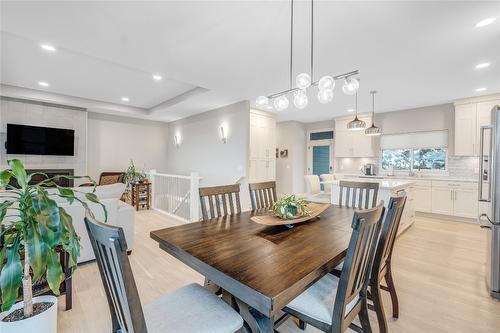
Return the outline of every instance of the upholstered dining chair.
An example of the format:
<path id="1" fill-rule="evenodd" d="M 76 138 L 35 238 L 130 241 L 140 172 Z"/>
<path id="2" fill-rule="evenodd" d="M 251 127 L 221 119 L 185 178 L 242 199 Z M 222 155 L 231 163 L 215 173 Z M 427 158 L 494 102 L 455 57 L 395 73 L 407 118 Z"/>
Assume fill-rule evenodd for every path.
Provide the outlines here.
<path id="1" fill-rule="evenodd" d="M 152 303 L 142 307 L 126 251 L 127 247 L 122 228 L 97 222 L 88 210 L 86 213 L 85 222 L 98 265 L 112 317 L 112 327 L 113 333 L 181 332 L 185 333 L 216 332 L 226 333 L 239 332 L 243 324 L 241 316 L 222 300 L 208 290 L 197 284 L 190 284 L 160 298 Z"/>
<path id="2" fill-rule="evenodd" d="M 240 192 L 240 184 L 233 184 L 231 185 L 226 185 L 210 187 L 205 187 L 199 188 L 199 194 L 203 220 L 241 213 Z"/>
<path id="3" fill-rule="evenodd" d="M 321 188 L 319 176 L 315 175 L 305 175 L 304 177 L 306 185 L 306 191 L 307 195 L 306 199 L 313 202 L 330 203 L 331 198 L 330 194 L 320 190 Z"/>
<path id="4" fill-rule="evenodd" d="M 376 206 L 378 193 L 379 185 L 378 183 L 370 182 L 365 182 L 349 181 L 339 180 L 339 205 L 361 209 L 366 209 L 371 208 Z"/>
<path id="5" fill-rule="evenodd" d="M 252 209 L 253 210 L 267 208 L 271 208 L 277 200 L 276 189 L 276 181 L 268 181 L 270 182 L 250 183 L 249 186 L 249 192 L 251 201 Z"/>
<path id="6" fill-rule="evenodd" d="M 288 304 L 283 311 L 299 319 L 305 329 L 305 324 L 309 324 L 325 332 L 336 333 L 345 332 L 349 326 L 358 332 L 371 333 L 371 328 L 368 316 L 367 303 L 367 290 L 375 249 L 385 208 L 384 210 L 383 202 L 374 208 L 355 212 L 352 223 L 352 233 L 340 278 L 330 274 L 324 276 Z M 352 322 L 358 315 L 362 327 L 356 325 Z"/>
<path id="7" fill-rule="evenodd" d="M 320 177 L 321 181 L 324 182 L 332 181 L 336 180 L 336 178 L 334 174 L 321 174 Z M 324 192 L 327 193 L 331 193 L 332 187 L 332 185 L 330 184 L 323 184 Z"/>
<path id="8" fill-rule="evenodd" d="M 393 250 L 401 218 L 406 202 L 406 196 L 391 197 L 388 207 L 387 213 L 383 224 L 379 240 L 375 254 L 372 272 L 369 285 L 371 290 L 369 296 L 373 302 L 373 309 L 376 313 L 380 332 L 385 333 L 388 331 L 381 295 L 381 289 L 390 292 L 394 319 L 399 317 L 399 306 L 396 291 L 393 280 L 392 273 L 391 262 Z M 387 286 L 382 286 L 382 281 L 385 279 Z"/>

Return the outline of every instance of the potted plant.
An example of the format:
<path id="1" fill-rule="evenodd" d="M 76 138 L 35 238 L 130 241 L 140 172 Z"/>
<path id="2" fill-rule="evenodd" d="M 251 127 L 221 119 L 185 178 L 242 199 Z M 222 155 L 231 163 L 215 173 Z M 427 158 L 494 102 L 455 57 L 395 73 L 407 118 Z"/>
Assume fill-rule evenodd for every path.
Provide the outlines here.
<path id="1" fill-rule="evenodd" d="M 87 178 L 95 185 L 89 177 L 67 176 L 57 176 L 45 179 L 34 185 L 29 183 L 34 174 L 28 174 L 20 160 L 7 161 L 10 168 L 0 172 L 0 282 L 2 306 L 0 316 L 0 331 L 4 333 L 39 332 L 47 333 L 57 332 L 57 298 L 53 296 L 45 296 L 33 297 L 32 285 L 42 277 L 46 279 L 47 283 L 54 295 L 59 295 L 60 284 L 65 279 L 57 251 L 59 249 L 66 251 L 69 255 L 69 263 L 71 270 L 75 269 L 80 250 L 79 238 L 74 229 L 71 216 L 53 200 L 57 195 L 70 203 L 77 202 L 88 208 L 84 200 L 99 203 L 97 196 L 93 193 L 80 193 L 70 188 L 61 187 L 56 184 L 57 179 L 64 178 L 70 179 Z M 22 284 L 23 301 L 15 304 Z M 18 186 L 10 185 L 15 181 Z"/>
<path id="2" fill-rule="evenodd" d="M 125 192 L 125 194 L 130 203 L 131 200 L 130 195 L 132 190 L 132 186 L 137 183 L 142 182 L 146 179 L 146 177 L 145 173 L 141 170 L 137 169 L 134 164 L 133 160 L 130 160 L 130 163 L 127 169 L 123 178 L 123 182 L 127 185 Z"/>
<path id="3" fill-rule="evenodd" d="M 305 216 L 310 216 L 311 213 L 307 205 L 307 203 L 304 199 L 298 198 L 294 194 L 290 195 L 286 195 L 276 201 L 272 207 L 272 210 L 276 212 L 278 216 L 282 219 L 293 219 Z"/>

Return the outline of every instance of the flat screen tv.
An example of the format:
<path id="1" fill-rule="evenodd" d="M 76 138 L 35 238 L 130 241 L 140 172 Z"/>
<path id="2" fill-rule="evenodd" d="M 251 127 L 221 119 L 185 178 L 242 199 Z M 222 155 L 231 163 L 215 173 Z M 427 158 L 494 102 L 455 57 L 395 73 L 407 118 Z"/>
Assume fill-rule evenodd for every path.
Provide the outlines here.
<path id="1" fill-rule="evenodd" d="M 7 139 L 6 146 L 7 154 L 47 155 L 66 156 L 74 156 L 74 130 L 68 129 L 42 127 L 13 124 L 7 124 Z"/>

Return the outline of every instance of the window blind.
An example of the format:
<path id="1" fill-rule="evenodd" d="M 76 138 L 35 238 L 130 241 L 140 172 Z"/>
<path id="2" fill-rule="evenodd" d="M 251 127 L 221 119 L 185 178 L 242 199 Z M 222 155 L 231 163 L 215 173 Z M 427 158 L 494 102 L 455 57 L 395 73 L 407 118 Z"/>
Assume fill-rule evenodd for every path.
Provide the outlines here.
<path id="1" fill-rule="evenodd" d="M 381 150 L 406 148 L 412 149 L 427 148 L 446 148 L 448 145 L 448 130 L 440 130 L 438 131 L 433 131 L 419 132 L 400 134 L 392 134 L 382 135 L 380 145 Z"/>

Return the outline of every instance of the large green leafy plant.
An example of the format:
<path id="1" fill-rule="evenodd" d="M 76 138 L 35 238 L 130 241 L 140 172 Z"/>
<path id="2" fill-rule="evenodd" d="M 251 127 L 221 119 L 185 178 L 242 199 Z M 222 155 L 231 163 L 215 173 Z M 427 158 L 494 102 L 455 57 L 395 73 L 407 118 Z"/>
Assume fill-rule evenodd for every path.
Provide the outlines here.
<path id="1" fill-rule="evenodd" d="M 58 296 L 60 285 L 64 279 L 64 275 L 57 250 L 61 249 L 69 253 L 69 265 L 73 271 L 76 267 L 77 261 L 80 251 L 79 237 L 76 233 L 72 223 L 72 218 L 63 208 L 58 206 L 55 197 L 60 197 L 70 203 L 78 202 L 88 209 L 85 200 L 99 204 L 98 198 L 95 194 L 95 182 L 88 177 L 70 176 L 57 176 L 50 178 L 42 173 L 27 174 L 22 162 L 18 160 L 8 160 L 9 168 L 0 173 L 0 282 L 2 304 L 2 311 L 9 310 L 16 301 L 21 285 L 23 290 L 24 316 L 28 317 L 33 314 L 32 283 L 36 283 L 41 277 L 45 277 L 51 290 Z M 94 186 L 93 191 L 88 193 L 79 192 L 74 189 L 58 186 L 56 182 L 62 178 L 70 179 L 87 178 Z M 29 184 L 34 175 L 43 176 L 43 180 L 33 185 Z M 12 180 L 16 180 L 18 187 L 10 185 Z"/>
<path id="2" fill-rule="evenodd" d="M 307 203 L 304 199 L 298 198 L 293 194 L 291 195 L 286 195 L 277 200 L 272 207 L 272 211 L 273 209 L 281 219 L 293 219 L 298 217 L 309 216 L 311 213 L 307 205 Z"/>

